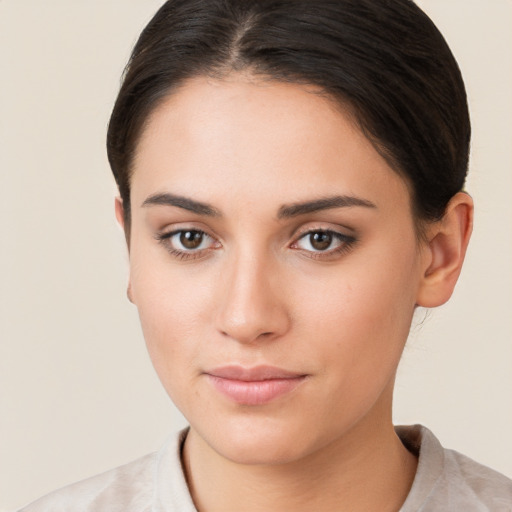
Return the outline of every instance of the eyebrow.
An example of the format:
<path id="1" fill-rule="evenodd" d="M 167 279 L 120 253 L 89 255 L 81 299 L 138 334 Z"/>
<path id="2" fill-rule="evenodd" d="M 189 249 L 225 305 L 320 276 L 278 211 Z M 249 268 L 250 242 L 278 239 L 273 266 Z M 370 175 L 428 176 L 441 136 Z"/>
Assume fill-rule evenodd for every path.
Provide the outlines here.
<path id="1" fill-rule="evenodd" d="M 199 215 L 215 217 L 221 216 L 221 212 L 209 204 L 201 202 L 182 196 L 166 193 L 160 193 L 149 196 L 142 204 L 142 207 L 157 205 L 173 206 L 190 211 Z"/>
<path id="2" fill-rule="evenodd" d="M 353 196 L 341 195 L 337 195 L 303 202 L 293 203 L 288 205 L 284 205 L 279 208 L 277 216 L 278 219 L 289 218 L 333 208 L 348 207 L 357 207 L 376 208 L 375 204 L 368 200 Z M 219 217 L 222 215 L 220 211 L 208 203 L 201 202 L 182 196 L 166 193 L 160 193 L 149 196 L 142 204 L 142 207 L 152 206 L 157 205 L 172 206 L 184 209 L 200 215 L 215 217 Z"/>
<path id="3" fill-rule="evenodd" d="M 278 219 L 295 217 L 298 216 L 328 209 L 344 207 L 354 207 L 377 208 L 375 204 L 368 200 L 354 196 L 341 195 L 337 195 L 309 201 L 290 204 L 281 206 L 278 211 Z"/>

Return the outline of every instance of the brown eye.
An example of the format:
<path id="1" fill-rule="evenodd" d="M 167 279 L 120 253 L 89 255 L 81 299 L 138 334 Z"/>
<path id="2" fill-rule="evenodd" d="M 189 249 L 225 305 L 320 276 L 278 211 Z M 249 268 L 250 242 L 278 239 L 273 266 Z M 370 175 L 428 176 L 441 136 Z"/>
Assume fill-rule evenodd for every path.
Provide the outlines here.
<path id="1" fill-rule="evenodd" d="M 209 249 L 217 248 L 218 242 L 212 237 L 203 231 L 194 229 L 184 229 L 158 235 L 157 238 L 166 248 L 170 252 L 175 255 L 180 255 L 181 258 L 184 255 L 198 255 Z"/>
<path id="2" fill-rule="evenodd" d="M 191 261 L 196 260 L 201 261 L 209 256 L 213 251 L 222 247 L 221 242 L 201 229 L 185 228 L 181 229 L 177 229 L 173 231 L 157 233 L 155 238 L 174 259 L 182 261 Z"/>
<path id="3" fill-rule="evenodd" d="M 179 241 L 184 248 L 191 250 L 199 248 L 202 242 L 204 237 L 204 233 L 200 231 L 182 231 L 179 236 Z"/>
<path id="4" fill-rule="evenodd" d="M 328 249 L 331 245 L 333 240 L 333 235 L 329 232 L 314 232 L 309 234 L 311 247 L 316 250 L 320 251 L 324 251 Z"/>
<path id="5" fill-rule="evenodd" d="M 329 230 L 311 230 L 303 235 L 291 246 L 313 254 L 315 253 L 319 254 L 323 253 L 326 255 L 333 254 L 337 251 L 349 248 L 355 241 L 355 237 Z"/>

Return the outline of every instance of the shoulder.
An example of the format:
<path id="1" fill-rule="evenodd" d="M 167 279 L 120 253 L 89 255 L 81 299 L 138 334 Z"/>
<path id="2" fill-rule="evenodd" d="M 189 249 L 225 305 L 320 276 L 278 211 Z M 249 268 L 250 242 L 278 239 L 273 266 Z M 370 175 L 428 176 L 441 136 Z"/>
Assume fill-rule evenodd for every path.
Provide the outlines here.
<path id="1" fill-rule="evenodd" d="M 151 510 L 151 503 L 153 487 L 153 470 L 157 454 L 152 453 L 127 464 L 55 491 L 43 497 L 22 509 L 18 512 L 129 512 L 133 511 L 142 512 Z"/>
<path id="2" fill-rule="evenodd" d="M 181 465 L 181 452 L 184 441 L 188 432 L 188 427 L 179 432 L 172 434 L 158 452 L 147 455 L 132 462 L 96 476 L 57 490 L 25 507 L 17 512 L 150 512 L 154 510 L 169 512 L 196 512 Z"/>
<path id="3" fill-rule="evenodd" d="M 468 503 L 479 504 L 483 505 L 481 510 L 512 511 L 512 480 L 498 472 L 488 467 L 478 463 L 470 458 L 453 450 L 445 449 L 445 478 L 443 484 L 450 486 L 462 495 L 467 496 Z"/>
<path id="4" fill-rule="evenodd" d="M 420 425 L 416 425 L 409 427 L 396 427 L 397 433 L 406 447 L 418 456 L 418 469 L 410 493 L 400 512 L 410 512 L 414 511 L 431 512 L 442 510 L 463 510 L 467 512 L 482 512 L 491 510 L 498 512 L 512 511 L 512 480 L 501 474 L 453 450 L 443 448 L 438 440 L 431 431 Z"/>

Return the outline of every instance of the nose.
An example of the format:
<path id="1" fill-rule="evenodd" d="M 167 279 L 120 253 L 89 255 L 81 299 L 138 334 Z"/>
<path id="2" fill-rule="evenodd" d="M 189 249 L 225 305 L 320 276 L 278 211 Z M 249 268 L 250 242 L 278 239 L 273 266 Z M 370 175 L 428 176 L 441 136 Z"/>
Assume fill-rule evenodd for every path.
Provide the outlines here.
<path id="1" fill-rule="evenodd" d="M 290 318 L 285 294 L 278 277 L 278 268 L 262 258 L 239 255 L 234 261 L 229 263 L 224 276 L 223 285 L 223 292 L 217 305 L 217 328 L 223 335 L 242 343 L 251 343 L 257 341 L 276 339 L 286 333 L 290 326 Z"/>

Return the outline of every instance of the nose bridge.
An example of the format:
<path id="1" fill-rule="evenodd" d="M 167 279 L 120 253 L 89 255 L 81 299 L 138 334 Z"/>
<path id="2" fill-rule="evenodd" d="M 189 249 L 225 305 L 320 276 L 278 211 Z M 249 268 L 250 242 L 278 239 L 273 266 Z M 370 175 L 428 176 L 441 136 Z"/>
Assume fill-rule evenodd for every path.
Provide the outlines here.
<path id="1" fill-rule="evenodd" d="M 254 341 L 261 337 L 272 338 L 282 334 L 288 329 L 289 319 L 285 298 L 279 285 L 277 261 L 264 249 L 252 250 L 248 247 L 239 247 L 231 256 L 226 263 L 222 300 L 218 303 L 218 323 L 217 327 L 224 335 L 245 343 Z"/>

